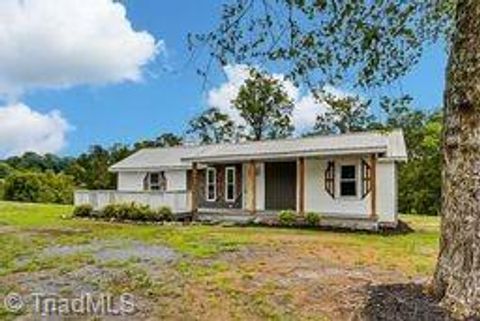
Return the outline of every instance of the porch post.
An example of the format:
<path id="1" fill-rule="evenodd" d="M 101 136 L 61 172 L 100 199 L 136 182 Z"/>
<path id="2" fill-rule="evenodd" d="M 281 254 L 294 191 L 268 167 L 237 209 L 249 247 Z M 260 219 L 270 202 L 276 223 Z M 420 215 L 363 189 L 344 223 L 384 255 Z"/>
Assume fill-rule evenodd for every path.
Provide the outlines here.
<path id="1" fill-rule="evenodd" d="M 300 215 L 303 215 L 305 211 L 305 159 L 304 157 L 300 157 L 298 161 L 298 165 L 299 171 L 298 169 L 299 181 L 298 179 L 299 185 L 299 201 L 298 210 Z"/>
<path id="2" fill-rule="evenodd" d="M 255 214 L 256 210 L 256 165 L 254 160 L 251 160 L 248 165 L 247 170 L 247 193 L 249 196 L 247 200 L 247 208 L 250 212 L 251 214 Z"/>
<path id="3" fill-rule="evenodd" d="M 191 198 L 191 211 L 193 215 L 194 219 L 197 216 L 198 212 L 198 164 L 195 162 L 193 162 L 192 167 L 192 177 Z"/>
<path id="4" fill-rule="evenodd" d="M 371 158 L 371 185 L 372 183 L 371 190 L 372 193 L 371 198 L 371 213 L 370 217 L 372 218 L 376 218 L 377 216 L 376 202 L 377 192 L 376 174 L 377 166 L 377 155 L 372 153 Z"/>

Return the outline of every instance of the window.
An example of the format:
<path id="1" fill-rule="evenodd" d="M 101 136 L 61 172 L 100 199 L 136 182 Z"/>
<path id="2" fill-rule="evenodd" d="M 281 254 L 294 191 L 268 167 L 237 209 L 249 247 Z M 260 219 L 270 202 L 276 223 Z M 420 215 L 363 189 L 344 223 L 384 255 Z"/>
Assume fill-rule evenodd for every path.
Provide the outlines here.
<path id="1" fill-rule="evenodd" d="M 343 196 L 357 196 L 356 170 L 356 166 L 354 165 L 343 165 L 342 167 L 341 165 L 340 188 L 340 195 Z"/>
<path id="2" fill-rule="evenodd" d="M 148 178 L 148 182 L 149 190 L 160 191 L 165 191 L 166 189 L 166 180 L 164 171 L 159 173 L 150 173 Z"/>
<path id="3" fill-rule="evenodd" d="M 216 184 L 216 169 L 214 168 L 207 168 L 206 173 L 206 197 L 207 201 L 215 201 L 217 197 Z"/>
<path id="4" fill-rule="evenodd" d="M 225 200 L 231 202 L 235 201 L 236 191 L 236 171 L 235 167 L 226 167 L 225 178 Z"/>

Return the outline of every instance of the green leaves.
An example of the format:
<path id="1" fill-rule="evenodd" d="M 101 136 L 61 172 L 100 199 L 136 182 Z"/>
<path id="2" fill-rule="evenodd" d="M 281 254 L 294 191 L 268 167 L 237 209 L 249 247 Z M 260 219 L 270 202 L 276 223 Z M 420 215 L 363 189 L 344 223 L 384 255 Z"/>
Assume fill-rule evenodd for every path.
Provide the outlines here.
<path id="1" fill-rule="evenodd" d="M 371 127 L 375 124 L 376 119 L 370 112 L 370 101 L 363 100 L 356 96 L 348 96 L 340 97 L 328 93 L 324 93 L 322 99 L 327 105 L 327 109 L 323 114 L 319 114 L 316 121 L 313 132 L 307 135 L 319 135 L 336 134 L 352 132 L 364 131 Z"/>
<path id="2" fill-rule="evenodd" d="M 292 102 L 280 81 L 255 69 L 251 69 L 250 76 L 241 87 L 236 99 L 232 101 L 235 108 L 239 111 L 240 115 L 247 125 L 247 129 L 246 137 L 250 140 L 257 140 L 283 138 L 290 136 L 294 129 L 291 118 L 294 106 Z"/>
<path id="3" fill-rule="evenodd" d="M 218 108 L 210 108 L 189 122 L 189 127 L 186 132 L 188 135 L 192 135 L 202 144 L 210 144 L 227 142 L 231 142 L 234 140 L 237 133 L 237 127 L 227 114 L 222 113 Z"/>
<path id="4" fill-rule="evenodd" d="M 455 0 L 440 0 L 436 1 L 414 0 L 409 1 L 363 0 L 280 0 L 272 1 L 250 0 L 233 0 L 224 4 L 220 22 L 217 27 L 209 33 L 191 36 L 190 43 L 192 50 L 206 45 L 209 49 L 210 57 L 219 61 L 222 65 L 237 63 L 262 66 L 270 62 L 287 69 L 287 76 L 296 81 L 318 88 L 327 83 L 352 82 L 353 86 L 374 87 L 390 83 L 405 75 L 418 61 L 425 43 L 438 40 L 442 36 L 449 40 Z"/>

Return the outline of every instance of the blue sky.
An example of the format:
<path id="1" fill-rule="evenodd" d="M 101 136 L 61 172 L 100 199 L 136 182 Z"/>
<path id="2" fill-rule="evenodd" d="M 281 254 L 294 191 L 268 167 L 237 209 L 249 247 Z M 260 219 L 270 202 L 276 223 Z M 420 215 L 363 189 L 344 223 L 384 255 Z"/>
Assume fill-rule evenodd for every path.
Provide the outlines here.
<path id="1" fill-rule="evenodd" d="M 40 86 L 28 89 L 17 99 L 39 114 L 47 114 L 57 109 L 70 127 L 58 152 L 65 155 L 75 155 L 85 150 L 92 144 L 110 145 L 115 142 L 131 143 L 141 139 L 152 138 L 163 132 L 172 132 L 181 133 L 185 128 L 187 121 L 206 107 L 209 101 L 209 89 L 220 89 L 225 79 L 223 73 L 218 72 L 212 75 L 213 86 L 203 91 L 203 81 L 195 72 L 196 64 L 188 64 L 189 55 L 186 38 L 189 32 L 209 31 L 217 22 L 221 1 L 202 1 L 184 0 L 168 1 L 134 0 L 126 2 L 127 16 L 135 31 L 145 30 L 166 47 L 165 51 L 157 55 L 157 59 L 144 67 L 144 77 L 140 82 L 116 81 L 100 85 L 87 83 L 72 86 L 67 88 L 51 86 L 46 88 Z M 435 47 L 426 50 L 422 60 L 412 73 L 395 86 L 394 90 L 400 90 L 413 96 L 415 106 L 423 108 L 433 108 L 441 105 L 445 65 L 445 55 L 441 48 Z M 2 140 L 0 136 L 0 158 L 2 151 Z M 4 98 L 4 105 L 8 104 L 8 100 Z M 0 122 L 0 135 L 2 134 Z"/>

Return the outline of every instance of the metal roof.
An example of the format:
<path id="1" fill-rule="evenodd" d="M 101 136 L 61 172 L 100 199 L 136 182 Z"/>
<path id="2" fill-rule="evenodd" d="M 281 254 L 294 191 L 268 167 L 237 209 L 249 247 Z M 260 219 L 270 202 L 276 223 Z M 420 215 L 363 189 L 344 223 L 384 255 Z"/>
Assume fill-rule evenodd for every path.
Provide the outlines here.
<path id="1" fill-rule="evenodd" d="M 192 153 L 196 152 L 203 147 L 193 146 L 184 146 L 180 147 L 158 148 L 148 148 L 142 149 L 110 167 L 110 171 L 114 172 L 127 171 L 150 171 L 170 169 L 187 169 L 191 167 L 191 162 L 182 160 L 183 158 L 188 156 Z"/>
<path id="2" fill-rule="evenodd" d="M 122 171 L 171 169 L 179 169 L 190 168 L 192 162 L 234 162 L 255 159 L 276 159 L 306 156 L 324 156 L 381 153 L 383 158 L 401 161 L 408 159 L 402 130 L 395 130 L 388 132 L 377 131 L 313 137 L 255 142 L 249 142 L 233 144 L 223 144 L 199 146 L 188 146 L 169 148 L 163 148 L 143 149 L 111 167 L 110 170 L 115 172 Z"/>
<path id="3" fill-rule="evenodd" d="M 383 157 L 403 161 L 407 159 L 406 147 L 401 129 L 388 132 L 365 132 L 337 135 L 321 136 L 293 139 L 261 141 L 262 142 L 250 142 L 235 144 L 226 144 L 206 146 L 206 148 L 200 149 L 183 159 L 197 162 L 216 161 L 234 161 L 250 159 L 260 159 L 283 158 L 306 156 L 318 156 L 356 154 L 377 153 L 384 153 Z"/>

